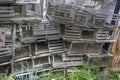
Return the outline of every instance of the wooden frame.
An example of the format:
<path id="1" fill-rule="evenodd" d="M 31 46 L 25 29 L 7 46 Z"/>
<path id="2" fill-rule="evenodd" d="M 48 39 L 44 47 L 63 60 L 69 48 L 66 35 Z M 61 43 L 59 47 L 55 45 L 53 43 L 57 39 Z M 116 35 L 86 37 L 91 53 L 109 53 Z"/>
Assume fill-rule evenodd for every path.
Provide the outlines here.
<path id="1" fill-rule="evenodd" d="M 52 64 L 50 60 L 50 56 L 45 56 L 43 57 L 39 57 L 33 58 L 33 66 L 34 70 L 40 70 L 51 69 L 52 68 Z"/>
<path id="2" fill-rule="evenodd" d="M 74 17 L 74 21 L 73 25 L 84 27 L 86 27 L 88 23 L 88 18 L 89 20 L 90 14 L 89 13 L 80 8 L 79 8 L 75 10 Z"/>
<path id="3" fill-rule="evenodd" d="M 6 47 L 1 47 L 0 52 L 0 63 L 9 62 L 10 62 L 13 57 L 12 54 L 12 48 Z"/>
<path id="4" fill-rule="evenodd" d="M 105 67 L 109 66 L 110 63 L 112 59 L 113 55 L 111 54 L 107 51 L 103 49 L 102 48 L 101 54 L 89 54 L 85 55 L 88 56 L 83 58 L 87 59 L 86 65 L 89 66 L 93 65 L 97 65 L 101 67 Z"/>
<path id="5" fill-rule="evenodd" d="M 17 47 L 15 47 L 15 50 L 14 59 L 17 59 L 25 57 L 29 57 L 33 54 L 31 54 L 31 49 L 30 45 L 21 45 Z"/>
<path id="6" fill-rule="evenodd" d="M 70 42 L 70 43 L 67 47 L 68 54 L 73 55 L 81 55 L 90 54 L 94 54 L 101 53 L 101 51 L 103 44 L 102 43 L 90 42 L 86 43 L 76 42 L 74 43 Z"/>
<path id="7" fill-rule="evenodd" d="M 34 1 L 28 0 L 16 0 L 16 3 L 23 4 L 34 3 L 38 3 L 36 4 L 40 3 L 40 0 L 32 0 Z"/>

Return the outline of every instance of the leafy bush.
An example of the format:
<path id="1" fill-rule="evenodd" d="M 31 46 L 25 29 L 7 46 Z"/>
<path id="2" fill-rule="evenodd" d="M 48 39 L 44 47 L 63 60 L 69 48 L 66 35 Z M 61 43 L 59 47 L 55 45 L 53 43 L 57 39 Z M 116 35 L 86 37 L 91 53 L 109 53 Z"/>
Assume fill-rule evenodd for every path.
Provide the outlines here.
<path id="1" fill-rule="evenodd" d="M 14 80 L 12 77 L 6 76 L 0 76 L 0 80 Z"/>
<path id="2" fill-rule="evenodd" d="M 79 69 L 75 67 L 73 69 L 74 71 L 70 73 L 68 73 L 67 77 L 64 77 L 59 74 L 60 73 L 54 73 L 56 74 L 52 73 L 49 73 L 49 76 L 43 78 L 45 79 L 42 80 L 120 80 L 119 76 L 118 76 L 117 72 L 115 72 L 111 70 L 109 70 L 107 74 L 103 74 L 105 73 L 99 70 L 101 69 L 97 66 L 95 66 L 89 67 L 84 66 L 80 69 Z"/>
<path id="3" fill-rule="evenodd" d="M 106 74 L 103 72 L 99 70 L 101 69 L 97 66 L 95 66 L 89 67 L 84 66 L 80 68 L 81 69 L 74 67 L 73 70 L 75 70 L 70 73 L 69 72 L 65 78 L 63 75 L 63 73 L 57 72 L 52 72 L 50 71 L 46 73 L 47 72 L 43 72 L 42 76 L 43 74 L 43 77 L 39 80 L 120 80 L 118 73 L 111 70 L 109 70 Z M 38 76 L 36 72 L 36 74 L 32 72 L 30 73 L 29 74 L 29 80 L 38 80 Z M 15 79 L 10 78 L 12 77 L 6 76 L 0 76 L 0 80 L 13 80 Z M 15 80 L 24 80 L 25 80 L 24 76 L 20 76 L 22 77 L 18 77 L 20 78 Z"/>
<path id="4" fill-rule="evenodd" d="M 108 77 L 110 79 L 115 80 L 119 80 L 120 79 L 118 74 L 115 72 L 111 70 L 109 70 Z"/>

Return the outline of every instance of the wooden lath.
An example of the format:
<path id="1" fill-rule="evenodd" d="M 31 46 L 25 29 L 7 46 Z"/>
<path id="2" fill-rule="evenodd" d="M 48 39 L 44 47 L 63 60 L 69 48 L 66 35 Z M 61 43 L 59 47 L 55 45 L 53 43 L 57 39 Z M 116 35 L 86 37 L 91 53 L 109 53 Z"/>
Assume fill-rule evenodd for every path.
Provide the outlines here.
<path id="1" fill-rule="evenodd" d="M 40 0 L 16 0 L 16 3 L 24 4 L 29 3 L 40 3 Z"/>

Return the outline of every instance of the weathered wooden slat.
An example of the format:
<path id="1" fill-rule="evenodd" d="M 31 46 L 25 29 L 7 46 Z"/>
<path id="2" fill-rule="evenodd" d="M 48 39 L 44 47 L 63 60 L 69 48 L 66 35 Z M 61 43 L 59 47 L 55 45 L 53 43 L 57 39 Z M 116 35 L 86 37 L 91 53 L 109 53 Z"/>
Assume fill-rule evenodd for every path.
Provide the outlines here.
<path id="1" fill-rule="evenodd" d="M 11 7 L 9 6 L 10 7 L 4 6 L 6 7 L 0 6 L 0 10 L 13 10 L 14 8 L 15 7 Z"/>
<path id="2" fill-rule="evenodd" d="M 44 31 L 41 30 L 39 31 L 34 32 L 38 35 L 42 35 L 49 34 L 56 34 L 61 32 L 58 30 L 42 30 Z"/>
<path id="3" fill-rule="evenodd" d="M 64 43 L 59 43 L 57 44 L 51 44 L 50 47 L 55 46 L 62 46 L 63 44 Z"/>
<path id="4" fill-rule="evenodd" d="M 66 35 L 64 36 L 67 40 L 67 38 L 70 39 L 80 39 L 80 37 L 78 36 L 70 36 Z"/>
<path id="5" fill-rule="evenodd" d="M 16 0 L 16 3 L 23 4 L 25 4 L 28 3 L 26 4 L 31 3 L 39 3 L 41 1 L 37 0 Z"/>
<path id="6" fill-rule="evenodd" d="M 107 34 L 97 34 L 97 36 L 100 36 L 103 37 L 101 36 L 105 37 L 109 37 L 109 35 Z"/>
<path id="7" fill-rule="evenodd" d="M 70 32 L 73 33 L 71 32 L 76 33 L 80 33 L 80 31 L 78 30 L 66 30 L 66 32 Z"/>
<path id="8" fill-rule="evenodd" d="M 53 65 L 54 68 L 61 68 L 73 66 L 81 66 L 82 65 L 82 61 L 76 61 L 72 62 L 67 62 L 55 63 Z"/>
<path id="9" fill-rule="evenodd" d="M 62 40 L 55 40 L 53 41 L 49 41 L 49 43 L 54 44 L 58 43 L 62 43 Z"/>
<path id="10" fill-rule="evenodd" d="M 65 49 L 64 44 L 62 40 L 57 40 L 55 41 L 49 41 L 48 44 L 49 50 L 51 53 L 52 54 L 64 54 L 65 53 Z"/>
<path id="11" fill-rule="evenodd" d="M 58 51 L 60 50 L 56 51 L 54 50 L 49 52 L 52 54 L 66 54 L 65 50 L 64 52 L 63 50 L 62 48 L 62 50 Z"/>
<path id="12" fill-rule="evenodd" d="M 52 47 L 49 49 L 54 50 L 63 48 L 64 50 L 64 47 L 62 46 L 54 46 L 56 47 Z"/>
<path id="13" fill-rule="evenodd" d="M 12 54 L 10 53 L 6 53 L 1 56 L 0 57 L 0 63 L 2 63 L 9 62 L 12 58 Z"/>
<path id="14" fill-rule="evenodd" d="M 11 14 L 0 14 L 1 19 L 3 17 L 13 17 L 17 15 L 21 15 L 18 13 L 11 13 L 13 14 L 9 13 Z"/>
<path id="15" fill-rule="evenodd" d="M 59 34 L 55 35 L 49 35 L 47 36 L 48 40 L 57 40 L 61 38 L 61 35 Z"/>
<path id="16" fill-rule="evenodd" d="M 31 17 L 31 16 L 26 17 L 20 16 L 22 17 L 15 17 L 10 20 L 15 21 L 32 21 L 30 20 L 35 21 L 40 21 L 41 19 L 39 16 L 35 17 Z"/>
<path id="17" fill-rule="evenodd" d="M 82 57 L 78 56 L 79 57 L 75 56 L 72 56 L 62 55 L 63 61 L 82 61 Z"/>
<path id="18" fill-rule="evenodd" d="M 66 35 L 76 36 L 80 36 L 81 34 L 70 33 L 66 33 Z"/>
<path id="19" fill-rule="evenodd" d="M 0 14 L 3 13 L 14 13 L 14 10 L 0 10 Z"/>

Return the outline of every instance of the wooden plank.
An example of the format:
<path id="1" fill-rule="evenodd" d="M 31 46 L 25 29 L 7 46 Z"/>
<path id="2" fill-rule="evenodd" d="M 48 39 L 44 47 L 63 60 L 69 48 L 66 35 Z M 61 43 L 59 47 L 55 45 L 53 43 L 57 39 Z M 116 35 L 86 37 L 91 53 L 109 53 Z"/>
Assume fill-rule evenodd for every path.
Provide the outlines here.
<path id="1" fill-rule="evenodd" d="M 6 7 L 0 6 L 0 10 L 13 10 L 14 8 L 15 7 L 11 7 L 9 6 L 10 7 L 4 6 Z"/>
<path id="2" fill-rule="evenodd" d="M 36 4 L 40 3 L 40 0 L 16 0 L 16 3 L 23 4 L 34 3 L 38 3 Z"/>
<path id="3" fill-rule="evenodd" d="M 63 68 L 73 66 L 81 66 L 83 62 L 81 61 L 76 61 L 72 62 L 67 62 L 55 63 L 53 65 L 54 68 Z"/>
<path id="4" fill-rule="evenodd" d="M 14 10 L 0 10 L 0 14 L 3 13 L 14 13 Z"/>

